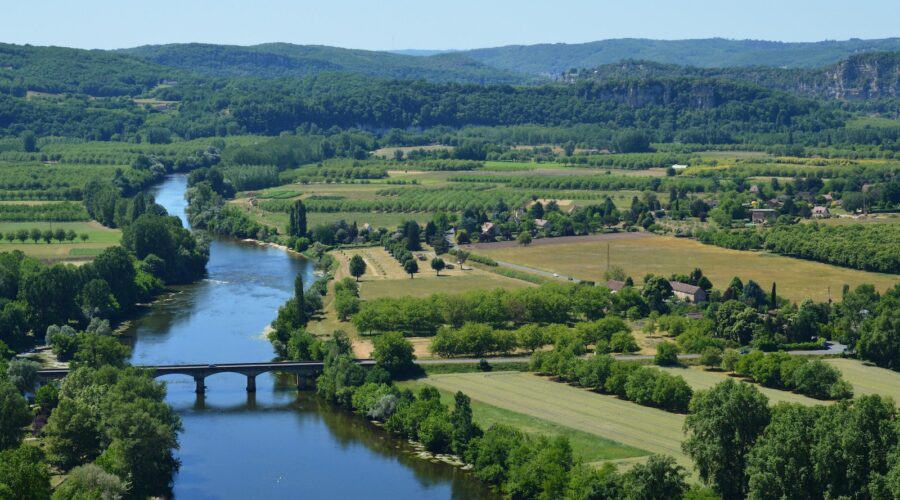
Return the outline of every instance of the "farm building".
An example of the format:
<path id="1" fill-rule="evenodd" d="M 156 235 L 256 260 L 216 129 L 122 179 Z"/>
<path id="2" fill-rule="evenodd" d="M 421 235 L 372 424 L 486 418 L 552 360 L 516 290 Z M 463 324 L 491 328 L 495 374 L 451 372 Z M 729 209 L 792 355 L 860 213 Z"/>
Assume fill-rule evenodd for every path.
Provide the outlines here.
<path id="1" fill-rule="evenodd" d="M 706 292 L 700 287 L 677 281 L 670 281 L 669 283 L 675 296 L 680 299 L 693 303 L 704 302 L 707 298 Z"/>
<path id="2" fill-rule="evenodd" d="M 773 209 L 750 209 L 751 217 L 751 221 L 754 223 L 764 223 L 773 222 L 777 216 L 777 212 Z"/>
<path id="3" fill-rule="evenodd" d="M 684 170 L 688 168 L 688 165 L 678 164 L 674 164 L 670 167 L 674 170 Z"/>
<path id="4" fill-rule="evenodd" d="M 626 282 L 615 280 L 608 280 L 605 284 L 606 287 L 610 289 L 614 294 L 626 286 Z"/>
<path id="5" fill-rule="evenodd" d="M 811 214 L 813 218 L 829 218 L 831 214 L 830 213 L 827 207 L 821 206 L 815 206 L 812 210 Z"/>

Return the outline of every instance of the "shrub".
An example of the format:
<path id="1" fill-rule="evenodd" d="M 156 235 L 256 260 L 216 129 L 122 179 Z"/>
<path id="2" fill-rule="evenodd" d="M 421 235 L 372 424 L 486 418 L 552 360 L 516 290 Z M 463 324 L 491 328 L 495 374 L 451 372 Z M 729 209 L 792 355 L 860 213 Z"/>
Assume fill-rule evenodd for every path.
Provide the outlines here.
<path id="1" fill-rule="evenodd" d="M 609 350 L 612 352 L 635 352 L 639 350 L 639 347 L 633 335 L 629 332 L 620 332 L 612 335 L 609 344 Z"/>
<path id="2" fill-rule="evenodd" d="M 705 366 L 709 369 L 716 369 L 721 366 L 723 359 L 723 350 L 717 347 L 710 346 L 704 349 L 700 355 L 698 362 L 702 365 Z"/>
<path id="3" fill-rule="evenodd" d="M 654 358 L 654 362 L 658 365 L 663 366 L 673 366 L 678 364 L 678 356 L 679 350 L 676 344 L 669 342 L 663 342 L 657 345 L 657 352 Z"/>

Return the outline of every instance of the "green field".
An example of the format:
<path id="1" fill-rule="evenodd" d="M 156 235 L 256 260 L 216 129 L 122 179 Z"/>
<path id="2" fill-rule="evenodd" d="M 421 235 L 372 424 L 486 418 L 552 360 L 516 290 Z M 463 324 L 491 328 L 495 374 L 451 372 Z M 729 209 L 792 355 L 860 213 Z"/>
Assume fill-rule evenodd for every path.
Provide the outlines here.
<path id="1" fill-rule="evenodd" d="M 575 457 L 587 463 L 593 463 L 611 460 L 616 461 L 649 455 L 647 451 L 618 443 L 595 434 L 576 429 L 542 418 L 520 413 L 480 401 L 472 400 L 473 419 L 484 429 L 496 424 L 509 425 L 531 435 L 541 435 L 550 437 L 561 436 L 568 438 L 572 446 Z M 423 381 L 400 382 L 398 386 L 414 390 L 431 383 L 430 378 Z M 442 401 L 452 407 L 455 392 L 441 389 Z M 443 377 L 448 375 L 433 375 L 432 377 Z M 493 375 L 499 375 L 505 372 L 498 372 Z"/>
<path id="2" fill-rule="evenodd" d="M 691 468 L 691 461 L 681 452 L 681 441 L 685 438 L 682 429 L 684 416 L 638 405 L 612 396 L 599 394 L 552 381 L 529 373 L 513 372 L 496 372 L 437 375 L 421 380 L 442 390 L 450 392 L 462 391 L 474 400 L 492 405 L 509 411 L 544 420 L 652 453 L 666 454 L 674 457 L 684 466 Z"/>
<path id="3" fill-rule="evenodd" d="M 842 287 L 846 283 L 853 287 L 866 283 L 873 284 L 879 290 L 884 290 L 894 285 L 900 278 L 894 275 L 861 271 L 760 252 L 746 252 L 705 245 L 697 241 L 642 233 L 633 233 L 629 236 L 606 240 L 594 238 L 580 242 L 543 240 L 526 248 L 516 245 L 475 245 L 476 252 L 495 259 L 600 282 L 607 267 L 607 246 L 610 253 L 610 264 L 620 266 L 639 283 L 642 277 L 649 273 L 667 275 L 689 272 L 698 266 L 717 288 L 724 289 L 735 275 L 746 281 L 753 278 L 765 290 L 769 290 L 773 281 L 777 283 L 778 294 L 795 301 L 801 301 L 807 297 L 821 302 L 828 299 L 839 300 Z"/>
<path id="4" fill-rule="evenodd" d="M 509 289 L 520 288 L 531 285 L 524 281 L 475 270 L 466 271 L 466 275 L 434 277 L 435 273 L 430 269 L 422 269 L 421 275 L 417 274 L 414 279 L 401 279 L 377 281 L 367 281 L 360 284 L 360 294 L 365 299 L 371 299 L 383 297 L 414 296 L 420 297 L 438 293 L 460 293 L 477 289 L 489 289 L 500 288 Z"/>
<path id="5" fill-rule="evenodd" d="M 683 377 L 690 386 L 695 391 L 708 389 L 728 378 L 732 378 L 728 373 L 717 371 L 707 371 L 700 367 L 655 367 L 671 374 Z M 791 392 L 761 386 L 757 384 L 752 384 L 762 393 L 767 397 L 772 404 L 782 402 L 797 403 L 809 406 L 820 404 L 830 404 L 830 402 L 815 399 Z M 739 378 L 734 378 L 734 380 L 744 380 Z"/>
<path id="6" fill-rule="evenodd" d="M 893 371 L 865 364 L 857 360 L 849 359 L 827 359 L 826 362 L 837 368 L 842 372 L 844 379 L 852 384 L 856 395 L 869 394 L 878 394 L 891 397 L 900 404 L 900 372 Z"/>
<path id="7" fill-rule="evenodd" d="M 121 231 L 104 227 L 98 223 L 93 222 L 58 222 L 54 223 L 40 222 L 0 222 L 0 234 L 5 234 L 10 231 L 15 231 L 21 228 L 28 229 L 37 228 L 43 230 L 61 228 L 67 230 L 74 230 L 77 234 L 86 233 L 89 237 L 85 243 L 79 238 L 72 242 L 59 243 L 54 240 L 50 245 L 42 241 L 35 243 L 29 240 L 25 243 L 20 243 L 17 239 L 13 244 L 4 239 L 0 243 L 0 251 L 6 251 L 21 250 L 27 255 L 48 261 L 80 261 L 87 260 L 99 254 L 105 248 L 118 244 L 121 239 Z"/>

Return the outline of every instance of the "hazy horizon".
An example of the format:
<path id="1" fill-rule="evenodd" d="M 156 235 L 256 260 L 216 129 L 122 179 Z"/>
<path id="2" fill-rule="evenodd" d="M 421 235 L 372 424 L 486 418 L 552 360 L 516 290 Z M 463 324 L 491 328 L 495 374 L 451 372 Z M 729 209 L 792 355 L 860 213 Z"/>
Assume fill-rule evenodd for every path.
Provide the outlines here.
<path id="1" fill-rule="evenodd" d="M 802 0 L 787 2 L 763 0 L 752 5 L 728 1 L 698 0 L 676 5 L 668 1 L 639 0 L 626 4 L 608 1 L 562 0 L 551 5 L 536 0 L 483 2 L 459 0 L 450 7 L 428 5 L 410 0 L 385 1 L 377 5 L 361 0 L 344 0 L 325 3 L 301 1 L 260 0 L 252 4 L 231 0 L 217 2 L 210 0 L 161 0 L 152 5 L 97 0 L 82 2 L 51 0 L 39 11 L 22 2 L 5 7 L 4 43 L 61 46 L 92 49 L 116 49 L 174 43 L 203 43 L 247 46 L 265 43 L 285 43 L 386 51 L 422 50 L 427 51 L 452 51 L 505 46 L 561 43 L 577 44 L 610 39 L 633 38 L 660 40 L 689 40 L 713 38 L 789 42 L 805 42 L 892 38 L 899 35 L 895 20 L 900 17 L 900 2 L 877 0 L 858 2 L 848 9 L 846 2 Z"/>

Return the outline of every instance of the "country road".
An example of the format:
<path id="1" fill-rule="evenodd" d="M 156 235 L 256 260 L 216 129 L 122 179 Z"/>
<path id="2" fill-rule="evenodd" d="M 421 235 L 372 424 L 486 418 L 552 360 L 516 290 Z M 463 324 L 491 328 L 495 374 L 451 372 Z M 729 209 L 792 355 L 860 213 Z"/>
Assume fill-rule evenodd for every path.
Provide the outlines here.
<path id="1" fill-rule="evenodd" d="M 577 283 L 582 281 L 579 279 L 574 277 L 547 271 L 527 266 L 501 261 L 494 260 L 499 266 L 543 276 Z"/>

